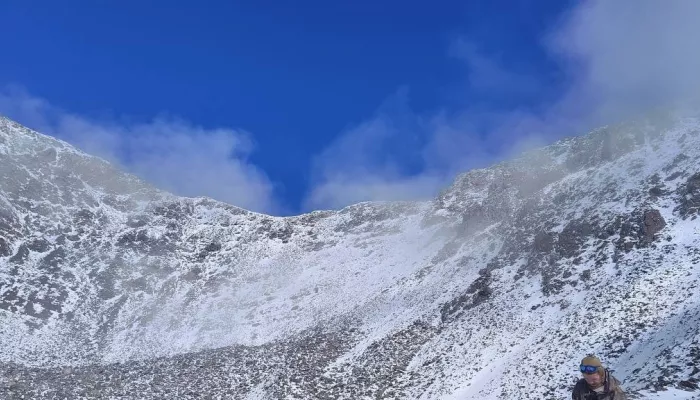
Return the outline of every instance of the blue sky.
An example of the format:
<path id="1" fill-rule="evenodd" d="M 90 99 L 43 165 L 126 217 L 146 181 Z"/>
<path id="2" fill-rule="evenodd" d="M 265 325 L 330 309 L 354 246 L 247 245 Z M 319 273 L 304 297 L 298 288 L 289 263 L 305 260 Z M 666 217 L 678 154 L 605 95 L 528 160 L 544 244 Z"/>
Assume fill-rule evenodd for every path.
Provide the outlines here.
<path id="1" fill-rule="evenodd" d="M 643 65 L 661 55 L 687 62 L 689 47 L 668 45 L 683 35 L 695 35 L 692 21 L 682 16 L 698 7 L 689 4 L 665 7 L 657 21 L 659 3 L 542 2 L 520 0 L 411 2 L 244 1 L 54 2 L 9 0 L 1 3 L 0 112 L 43 132 L 56 136 L 116 163 L 163 188 L 187 196 L 205 195 L 258 211 L 284 216 L 320 208 L 338 208 L 358 201 L 430 198 L 451 182 L 455 174 L 490 163 L 534 145 L 541 145 L 637 107 L 639 93 L 654 99 L 668 87 L 668 96 L 679 95 L 686 82 L 666 79 L 675 72 L 658 63 L 631 75 L 626 65 Z M 638 45 L 663 33 L 669 37 L 647 47 Z M 696 59 L 679 76 L 690 77 Z M 627 22 L 614 22 L 623 14 Z"/>

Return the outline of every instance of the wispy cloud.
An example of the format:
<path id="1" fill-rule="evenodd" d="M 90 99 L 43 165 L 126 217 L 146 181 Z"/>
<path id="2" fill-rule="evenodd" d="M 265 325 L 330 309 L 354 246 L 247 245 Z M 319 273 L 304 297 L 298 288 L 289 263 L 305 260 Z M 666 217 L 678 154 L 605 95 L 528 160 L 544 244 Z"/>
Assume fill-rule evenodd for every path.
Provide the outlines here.
<path id="1" fill-rule="evenodd" d="M 467 80 L 471 89 L 477 91 L 481 94 L 496 95 L 522 93 L 530 93 L 537 90 L 539 82 L 533 77 L 510 69 L 505 66 L 499 54 L 486 54 L 475 42 L 464 37 L 459 37 L 453 41 L 448 50 L 448 54 L 462 61 L 466 68 Z"/>
<path id="2" fill-rule="evenodd" d="M 690 103 L 697 104 L 700 92 L 700 53 L 695 50 L 700 31 L 695 17 L 700 14 L 700 2 L 687 1 L 663 2 L 648 0 L 611 2 L 599 0 L 588 0 L 568 11 L 542 38 L 543 49 L 557 62 L 566 78 L 554 100 L 512 110 L 490 109 L 477 104 L 456 111 L 425 115 L 403 111 L 399 118 L 417 121 L 419 140 L 410 141 L 416 147 L 407 152 L 420 155 L 420 168 L 404 169 L 404 149 L 397 150 L 386 143 L 401 142 L 406 134 L 392 124 L 396 115 L 380 113 L 372 119 L 346 132 L 319 157 L 314 165 L 315 186 L 309 191 L 306 208 L 336 208 L 364 200 L 421 199 L 432 197 L 459 173 L 471 168 L 484 166 L 530 148 L 547 144 L 560 137 L 581 133 L 598 125 L 630 117 L 651 108 Z M 470 91 L 505 97 L 539 89 L 552 83 L 542 82 L 508 68 L 497 54 L 488 54 L 478 48 L 476 38 L 459 38 L 447 52 L 463 61 Z M 381 159 L 374 156 L 377 148 L 382 148 Z"/>
<path id="3" fill-rule="evenodd" d="M 282 207 L 274 196 L 274 186 L 263 171 L 247 160 L 254 146 L 250 135 L 242 131 L 226 128 L 207 129 L 174 117 L 157 117 L 147 123 L 122 122 L 110 120 L 97 120 L 69 113 L 17 87 L 11 87 L 0 92 L 0 112 L 36 130 L 62 139 L 91 154 L 99 156 L 148 181 L 156 186 L 182 196 L 206 196 L 254 211 L 272 213 L 281 213 Z"/>

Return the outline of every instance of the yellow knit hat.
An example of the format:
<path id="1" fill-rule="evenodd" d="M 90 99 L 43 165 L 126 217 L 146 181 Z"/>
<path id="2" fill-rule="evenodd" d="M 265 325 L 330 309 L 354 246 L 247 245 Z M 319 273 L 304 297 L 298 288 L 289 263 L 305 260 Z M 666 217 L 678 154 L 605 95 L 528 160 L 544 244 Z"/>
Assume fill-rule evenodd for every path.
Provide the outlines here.
<path id="1" fill-rule="evenodd" d="M 584 357 L 581 362 L 582 365 L 586 365 L 593 366 L 600 368 L 602 368 L 602 364 L 600 360 L 596 357 L 591 355 L 590 356 Z"/>

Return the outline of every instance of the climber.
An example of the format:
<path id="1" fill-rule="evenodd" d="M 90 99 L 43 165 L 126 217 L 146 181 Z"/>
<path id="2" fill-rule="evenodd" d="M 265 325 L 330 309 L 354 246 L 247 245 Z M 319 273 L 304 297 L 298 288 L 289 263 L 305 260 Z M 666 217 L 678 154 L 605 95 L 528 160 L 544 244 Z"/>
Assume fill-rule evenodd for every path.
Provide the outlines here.
<path id="1" fill-rule="evenodd" d="M 583 378 L 578 381 L 573 390 L 572 397 L 573 400 L 627 400 L 627 397 L 620 386 L 620 382 L 605 368 L 597 357 L 591 355 L 586 357 L 581 361 L 580 368 Z"/>

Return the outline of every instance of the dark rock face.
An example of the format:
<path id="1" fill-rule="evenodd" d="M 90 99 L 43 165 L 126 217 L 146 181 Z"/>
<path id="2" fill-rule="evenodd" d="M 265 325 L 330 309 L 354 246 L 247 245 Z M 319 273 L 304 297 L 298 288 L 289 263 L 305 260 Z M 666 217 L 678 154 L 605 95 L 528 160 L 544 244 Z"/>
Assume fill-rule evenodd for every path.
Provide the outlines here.
<path id="1" fill-rule="evenodd" d="M 163 217 L 167 219 L 176 220 L 181 219 L 184 217 L 191 216 L 193 212 L 192 206 L 188 204 L 184 204 L 180 202 L 173 202 L 173 203 L 162 205 L 156 206 L 153 211 L 154 216 Z"/>
<path id="2" fill-rule="evenodd" d="M 671 163 L 663 168 L 664 173 L 665 172 L 669 172 L 675 170 L 679 165 L 681 163 L 684 161 L 689 159 L 689 158 L 686 154 L 680 153 L 682 154 L 677 155 Z"/>
<path id="3" fill-rule="evenodd" d="M 483 269 L 479 271 L 479 276 L 467 289 L 464 293 L 442 306 L 441 311 L 441 319 L 443 323 L 456 319 L 463 313 L 475 307 L 488 300 L 492 294 L 492 290 L 488 287 L 491 280 L 491 273 L 489 269 Z"/>
<path id="4" fill-rule="evenodd" d="M 211 242 L 210 244 L 206 246 L 200 254 L 199 253 L 198 260 L 202 261 L 207 258 L 210 254 L 215 253 L 221 250 L 222 247 L 220 243 L 215 242 Z"/>
<path id="5" fill-rule="evenodd" d="M 27 245 L 25 244 L 21 244 L 14 256 L 8 260 L 11 262 L 20 264 L 23 263 L 28 259 L 29 253 L 29 249 Z"/>
<path id="6" fill-rule="evenodd" d="M 616 244 L 617 248 L 623 251 L 629 251 L 634 248 L 645 247 L 649 245 L 657 239 L 657 233 L 661 231 L 666 225 L 665 221 L 658 210 L 650 209 L 651 210 L 637 211 L 632 215 L 627 217 L 620 217 L 611 225 L 607 228 L 619 233 L 619 238 Z"/>
<path id="7" fill-rule="evenodd" d="M 19 308 L 25 304 L 24 300 L 18 297 L 18 292 L 16 288 L 12 287 L 3 287 L 3 293 L 1 298 L 0 296 L 0 309 L 8 311 L 12 313 L 18 312 Z"/>
<path id="8" fill-rule="evenodd" d="M 470 235 L 488 226 L 494 219 L 490 214 L 487 208 L 480 206 L 475 206 L 462 214 L 462 234 L 466 235 Z"/>
<path id="9" fill-rule="evenodd" d="M 679 199 L 679 205 L 675 210 L 685 219 L 689 217 L 696 218 L 700 211 L 700 172 L 690 176 L 684 185 L 680 187 L 678 191 Z"/>
<path id="10" fill-rule="evenodd" d="M 650 196 L 655 197 L 661 197 L 666 195 L 667 193 L 663 188 L 662 186 L 655 186 L 650 189 L 649 188 L 649 192 Z"/>
<path id="11" fill-rule="evenodd" d="M 580 253 L 582 244 L 595 232 L 595 227 L 587 221 L 571 221 L 558 236 L 558 240 L 556 246 L 557 253 L 562 257 L 574 257 Z"/>
<path id="12" fill-rule="evenodd" d="M 533 247 L 536 253 L 542 254 L 546 254 L 551 252 L 554 248 L 556 236 L 549 232 L 540 231 L 536 235 L 534 239 Z"/>
<path id="13" fill-rule="evenodd" d="M 10 245 L 5 238 L 0 237 L 0 257 L 5 257 L 10 255 L 12 250 Z"/>
<path id="14" fill-rule="evenodd" d="M 655 235 L 659 232 L 666 226 L 666 222 L 658 210 L 648 210 L 643 213 L 642 220 L 641 232 L 644 243 L 650 243 L 654 241 Z"/>

